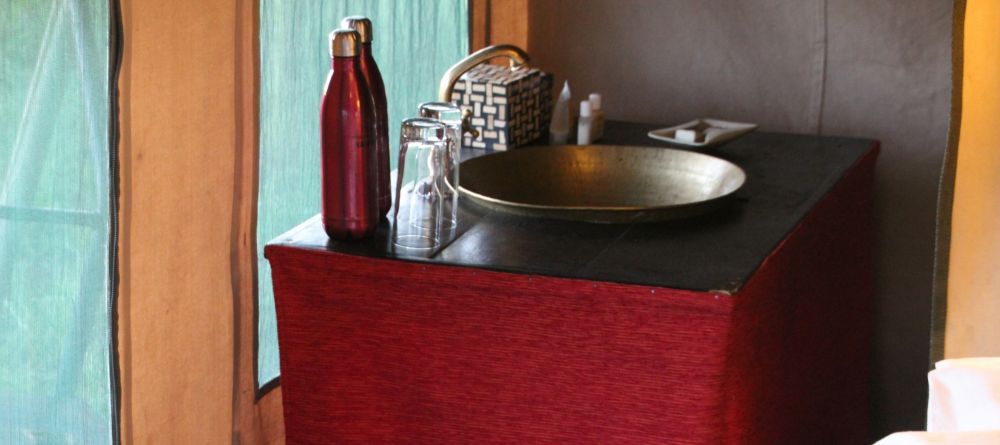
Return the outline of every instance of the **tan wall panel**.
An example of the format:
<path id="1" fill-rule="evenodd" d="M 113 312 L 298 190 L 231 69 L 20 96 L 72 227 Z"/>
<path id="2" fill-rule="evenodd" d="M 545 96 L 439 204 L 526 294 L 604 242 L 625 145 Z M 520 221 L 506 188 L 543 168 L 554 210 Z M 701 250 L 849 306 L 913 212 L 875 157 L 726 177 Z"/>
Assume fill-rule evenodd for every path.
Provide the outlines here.
<path id="1" fill-rule="evenodd" d="M 128 280 L 120 295 L 129 302 L 129 351 L 121 357 L 129 379 L 125 384 L 130 406 L 125 407 L 129 435 L 125 443 L 227 443 L 231 441 L 233 311 L 229 261 L 234 159 L 233 30 L 235 19 L 230 2 L 189 0 L 165 2 L 123 1 L 126 48 L 121 88 L 129 101 L 128 114 L 122 116 L 126 147 L 122 168 L 131 171 L 123 188 L 123 231 L 129 239 L 128 250 L 121 254 Z"/>
<path id="2" fill-rule="evenodd" d="M 274 391 L 258 403 L 254 399 L 252 358 L 253 332 L 252 220 L 256 189 L 257 79 L 256 71 L 257 3 L 252 0 L 179 0 L 166 2 L 122 1 L 125 49 L 120 86 L 122 111 L 120 287 L 119 326 L 122 379 L 122 443 L 233 444 L 235 430 L 241 443 L 282 443 L 280 391 Z"/>
<path id="3" fill-rule="evenodd" d="M 997 37 L 997 30 L 1000 25 L 1000 3 L 993 0 L 966 0 L 962 115 L 953 206 L 945 346 L 945 357 L 950 358 L 987 355 L 1000 356 L 1000 41 Z"/>

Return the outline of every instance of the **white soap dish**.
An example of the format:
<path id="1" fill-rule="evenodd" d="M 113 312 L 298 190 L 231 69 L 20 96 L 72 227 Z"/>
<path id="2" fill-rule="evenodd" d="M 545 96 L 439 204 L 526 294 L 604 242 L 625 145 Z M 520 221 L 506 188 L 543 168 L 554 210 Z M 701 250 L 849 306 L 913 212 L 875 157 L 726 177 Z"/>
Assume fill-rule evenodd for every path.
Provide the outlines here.
<path id="1" fill-rule="evenodd" d="M 757 124 L 732 122 L 715 119 L 697 119 L 677 126 L 649 131 L 648 136 L 655 139 L 677 144 L 695 147 L 706 147 L 716 145 L 735 138 L 752 131 L 757 128 Z"/>

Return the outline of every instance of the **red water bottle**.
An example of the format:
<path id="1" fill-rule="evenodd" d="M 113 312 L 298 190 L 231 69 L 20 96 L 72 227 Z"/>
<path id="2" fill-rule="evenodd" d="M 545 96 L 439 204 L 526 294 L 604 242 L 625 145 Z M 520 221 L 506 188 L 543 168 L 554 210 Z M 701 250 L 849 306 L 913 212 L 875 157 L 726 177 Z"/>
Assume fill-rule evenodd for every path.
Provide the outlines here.
<path id="1" fill-rule="evenodd" d="M 361 16 L 353 16 L 342 19 L 341 28 L 352 29 L 358 31 L 360 38 L 360 60 L 361 70 L 366 80 L 374 100 L 375 130 L 375 146 L 378 159 L 377 164 L 377 186 L 379 209 L 379 215 L 387 215 L 392 205 L 391 199 L 389 158 L 390 154 L 388 124 L 387 99 L 383 80 L 372 53 L 372 43 L 373 39 L 372 24 L 368 18 Z"/>
<path id="2" fill-rule="evenodd" d="M 322 213 L 325 230 L 330 237 L 336 239 L 354 239 L 367 237 L 375 232 L 379 219 L 377 188 L 377 159 L 374 141 L 374 110 L 370 91 L 361 70 L 360 59 L 360 36 L 355 30 L 339 29 L 330 33 L 330 49 L 332 60 L 332 71 L 329 76 L 321 107 L 322 191 Z"/>

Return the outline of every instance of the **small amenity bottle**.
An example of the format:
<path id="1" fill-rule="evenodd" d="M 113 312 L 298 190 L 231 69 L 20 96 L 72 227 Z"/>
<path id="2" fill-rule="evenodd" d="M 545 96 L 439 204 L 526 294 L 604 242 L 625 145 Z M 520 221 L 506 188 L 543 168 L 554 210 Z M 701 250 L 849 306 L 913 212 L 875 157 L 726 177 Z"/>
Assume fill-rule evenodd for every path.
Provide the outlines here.
<path id="1" fill-rule="evenodd" d="M 360 36 L 355 30 L 337 29 L 329 35 L 332 71 L 329 75 L 321 106 L 322 194 L 322 214 L 324 226 L 329 237 L 336 239 L 355 239 L 367 237 L 374 233 L 380 218 L 377 191 L 377 159 L 374 141 L 374 111 L 370 91 L 361 70 L 360 57 Z"/>
<path id="2" fill-rule="evenodd" d="M 591 107 L 592 127 L 591 138 L 592 142 L 602 139 L 604 134 L 605 121 L 602 106 L 602 99 L 600 94 L 596 93 L 591 93 L 588 98 Z"/>
<path id="3" fill-rule="evenodd" d="M 342 19 L 341 28 L 352 29 L 358 32 L 360 39 L 359 57 L 361 70 L 369 87 L 373 99 L 375 131 L 375 146 L 377 157 L 377 184 L 379 215 L 387 215 L 392 205 L 391 196 L 389 159 L 390 153 L 388 131 L 387 97 L 383 80 L 372 53 L 372 43 L 373 39 L 372 24 L 368 18 L 361 16 L 353 16 Z"/>
<path id="4" fill-rule="evenodd" d="M 591 104 L 589 100 L 585 100 L 580 102 L 580 111 L 578 123 L 577 142 L 578 145 L 588 145 L 593 143 L 593 121 Z"/>
<path id="5" fill-rule="evenodd" d="M 571 129 L 569 111 L 571 96 L 571 92 L 567 81 L 565 81 L 564 86 L 554 105 L 550 125 L 550 145 L 559 145 L 568 144 L 569 136 Z"/>

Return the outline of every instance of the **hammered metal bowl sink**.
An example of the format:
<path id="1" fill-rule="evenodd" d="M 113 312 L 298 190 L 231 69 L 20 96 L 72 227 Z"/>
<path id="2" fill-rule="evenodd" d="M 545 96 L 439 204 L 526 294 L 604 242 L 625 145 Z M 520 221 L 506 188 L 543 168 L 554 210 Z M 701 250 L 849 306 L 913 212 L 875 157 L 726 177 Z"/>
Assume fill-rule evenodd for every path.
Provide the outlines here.
<path id="1" fill-rule="evenodd" d="M 736 164 L 709 155 L 683 150 L 655 147 L 604 145 L 527 147 L 478 157 L 462 162 L 460 168 L 460 189 L 462 197 L 484 207 L 517 215 L 605 223 L 626 223 L 663 221 L 699 215 L 719 208 L 745 183 L 746 175 Z"/>

